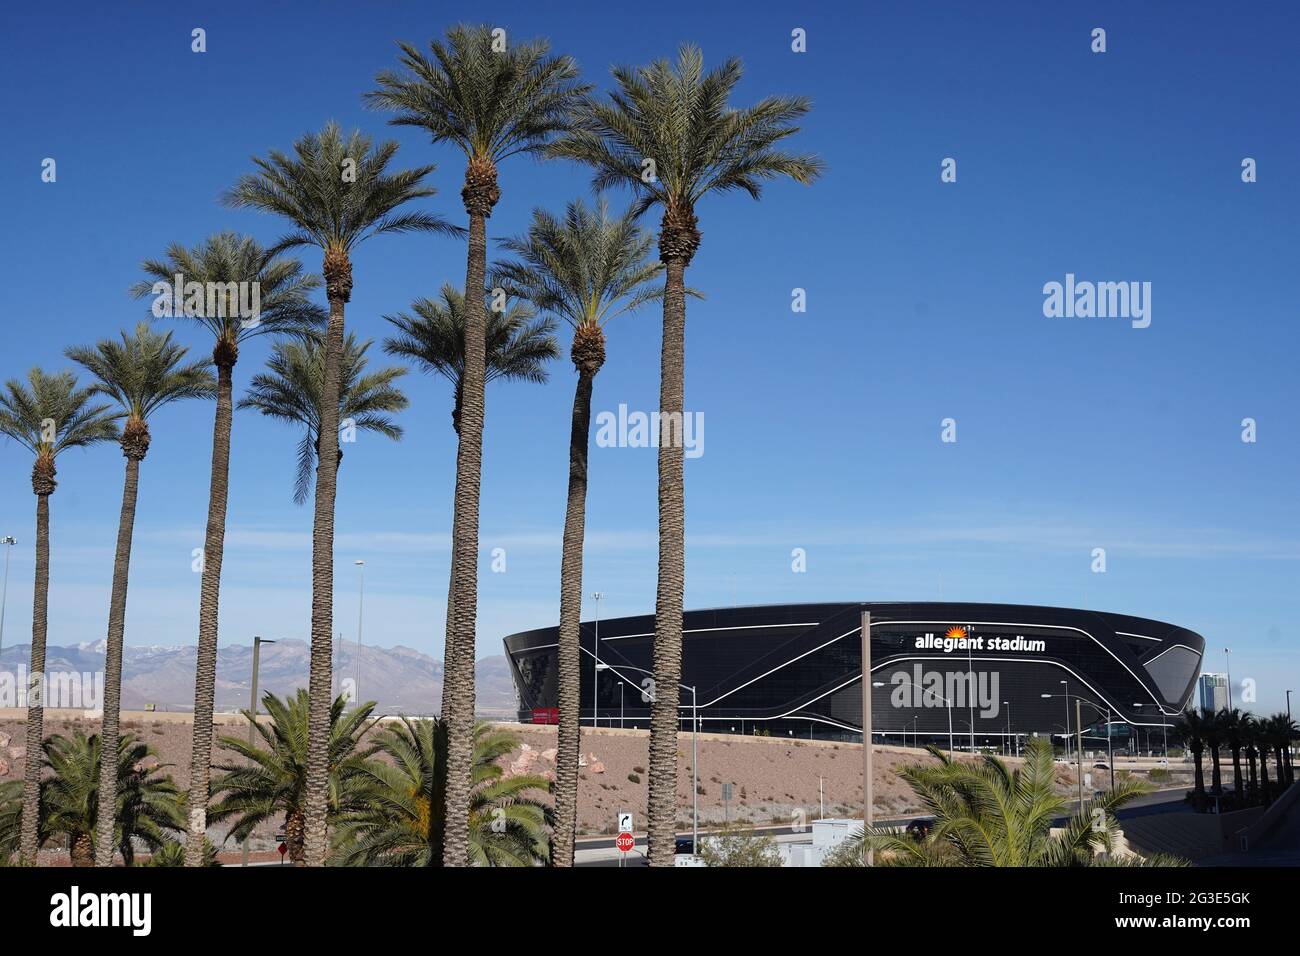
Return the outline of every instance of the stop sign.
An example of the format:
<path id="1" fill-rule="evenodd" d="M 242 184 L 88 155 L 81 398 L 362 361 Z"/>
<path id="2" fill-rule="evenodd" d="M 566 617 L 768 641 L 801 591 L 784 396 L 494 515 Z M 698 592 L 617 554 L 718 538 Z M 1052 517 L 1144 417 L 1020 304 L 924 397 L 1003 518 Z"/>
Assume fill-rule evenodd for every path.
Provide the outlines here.
<path id="1" fill-rule="evenodd" d="M 630 852 L 634 846 L 634 839 L 632 834 L 627 832 L 618 833 L 616 840 L 616 846 L 618 850 L 624 853 Z"/>

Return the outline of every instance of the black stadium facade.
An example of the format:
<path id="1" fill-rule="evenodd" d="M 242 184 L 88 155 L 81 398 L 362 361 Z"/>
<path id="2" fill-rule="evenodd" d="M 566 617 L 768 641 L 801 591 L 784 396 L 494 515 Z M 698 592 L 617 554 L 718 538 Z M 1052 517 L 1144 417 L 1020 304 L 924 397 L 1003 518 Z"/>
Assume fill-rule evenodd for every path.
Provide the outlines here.
<path id="1" fill-rule="evenodd" d="M 1164 727 L 1172 724 L 1187 704 L 1200 671 L 1205 639 L 1193 632 L 1170 624 L 1112 613 L 1033 606 L 961 603 L 818 603 L 687 611 L 684 616 L 682 684 L 693 688 L 702 731 L 853 740 L 861 737 L 861 613 L 871 612 L 873 736 L 877 741 L 917 737 L 946 742 L 950 725 L 960 747 L 974 735 L 979 746 L 996 746 L 1030 734 L 1059 736 L 1074 727 L 1077 697 L 1086 733 L 1130 740 L 1134 748 L 1159 747 Z M 582 623 L 581 719 L 584 725 L 647 727 L 651 695 L 653 615 Z M 524 722 L 554 722 L 557 693 L 557 629 L 553 627 L 508 635 L 504 640 Z M 683 729 L 690 728 L 692 692 L 681 692 Z"/>

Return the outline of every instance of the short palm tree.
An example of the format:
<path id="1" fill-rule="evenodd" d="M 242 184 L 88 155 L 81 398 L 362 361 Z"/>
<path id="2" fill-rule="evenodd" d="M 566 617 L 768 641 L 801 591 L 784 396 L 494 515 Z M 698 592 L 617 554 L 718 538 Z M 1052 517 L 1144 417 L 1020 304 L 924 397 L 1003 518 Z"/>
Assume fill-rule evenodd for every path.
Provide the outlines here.
<path id="1" fill-rule="evenodd" d="M 187 866 L 202 866 L 213 729 L 221 570 L 223 565 L 233 407 L 233 373 L 241 345 L 258 336 L 301 335 L 322 323 L 323 311 L 310 301 L 310 293 L 321 285 L 318 277 L 304 272 L 298 260 L 271 254 L 252 238 L 222 231 L 191 248 L 174 242 L 162 258 L 143 261 L 144 278 L 130 290 L 138 298 L 154 295 L 154 311 L 197 322 L 213 339 L 212 359 L 217 371 L 217 394 L 213 430 L 208 509 L 200 566 L 201 572 L 187 838 Z M 183 282 L 223 291 L 211 308 L 175 309 L 166 292 L 178 276 Z M 235 302 L 241 291 L 257 289 L 258 314 L 243 318 Z"/>
<path id="2" fill-rule="evenodd" d="M 252 744 L 236 736 L 222 736 L 218 743 L 240 759 L 218 765 L 223 773 L 211 782 L 215 800 L 209 816 L 213 822 L 234 821 L 226 839 L 245 840 L 261 822 L 282 817 L 290 861 L 299 866 L 309 865 L 306 844 L 306 820 L 310 767 L 310 702 L 308 690 L 299 688 L 294 697 L 283 700 L 268 692 L 262 700 L 270 721 L 256 721 L 252 711 L 243 711 L 261 740 Z M 367 721 L 375 705 L 372 701 L 348 711 L 346 695 L 333 699 L 328 713 L 327 784 L 327 814 L 331 824 L 346 812 L 358 809 L 359 782 L 364 762 L 359 747 L 362 735 L 369 729 Z"/>
<path id="3" fill-rule="evenodd" d="M 105 339 L 93 347 L 70 348 L 65 353 L 94 376 L 93 390 L 114 399 L 125 422 L 119 440 L 126 463 L 107 629 L 104 694 L 101 733 L 104 750 L 117 752 L 120 729 L 120 697 L 125 615 L 140 466 L 152 442 L 147 421 L 155 411 L 173 402 L 189 398 L 213 398 L 217 389 L 207 361 L 183 363 L 188 349 L 171 342 L 171 333 L 154 334 L 147 323 L 138 323 L 134 335 L 123 332 L 119 340 Z M 116 777 L 113 766 L 103 763 L 99 785 L 100 795 L 95 866 L 111 867 L 115 845 L 113 839 Z"/>
<path id="4" fill-rule="evenodd" d="M 331 685 L 334 519 L 338 457 L 339 397 L 344 350 L 345 308 L 353 287 L 351 255 L 359 243 L 376 235 L 412 232 L 458 233 L 456 229 L 428 211 L 401 210 L 409 202 L 436 194 L 424 181 L 433 165 L 392 172 L 388 168 L 399 146 L 391 140 L 372 147 L 372 139 L 356 131 L 345 137 L 337 124 L 329 122 L 319 134 L 308 134 L 296 141 L 293 155 L 271 150 L 267 158 L 254 158 L 256 172 L 244 175 L 224 198 L 230 206 L 257 209 L 284 217 L 295 227 L 274 246 L 277 251 L 298 246 L 318 246 L 323 252 L 323 271 L 329 308 L 321 401 L 313 531 L 311 643 L 309 685 L 312 704 L 310 778 L 307 789 L 305 852 L 309 866 L 324 865 L 327 849 L 327 756 Z"/>
<path id="5" fill-rule="evenodd" d="M 1113 790 L 1099 794 L 1058 829 L 1054 823 L 1068 807 L 1068 799 L 1057 792 L 1053 751 L 1048 741 L 1040 738 L 1029 741 L 1022 765 L 1013 770 L 998 757 L 985 756 L 978 762 L 955 761 L 938 748 L 928 747 L 939 765 L 910 765 L 898 771 L 936 819 L 929 835 L 918 845 L 911 835 L 895 830 L 860 831 L 844 854 L 862 859 L 866 850 L 875 851 L 881 863 L 888 865 L 931 865 L 1033 867 L 1093 866 L 1099 863 L 1145 866 L 1180 865 L 1181 861 L 1166 857 L 1114 857 L 1119 835 L 1115 811 L 1150 788 L 1136 779 L 1119 780 Z"/>
<path id="6" fill-rule="evenodd" d="M 252 408 L 271 418 L 303 426 L 304 432 L 298 448 L 294 501 L 302 505 L 310 490 L 313 470 L 319 451 L 320 404 L 324 378 L 324 347 L 320 336 L 312 336 L 302 341 L 277 343 L 267 364 L 268 371 L 254 376 L 248 395 L 239 402 L 238 408 Z M 358 431 L 371 431 L 399 441 L 403 431 L 390 417 L 408 406 L 408 400 L 395 383 L 407 370 L 401 367 L 388 367 L 368 374 L 366 354 L 372 341 L 359 343 L 352 333 L 347 333 L 341 367 L 339 420 Z M 340 447 L 338 456 L 340 465 L 344 454 Z"/>
<path id="7" fill-rule="evenodd" d="M 368 759 L 363 772 L 369 779 L 361 799 L 362 808 L 338 826 L 335 859 L 340 865 L 442 866 L 446 822 L 444 805 L 437 799 L 448 743 L 445 729 L 437 719 L 414 720 L 406 717 L 378 732 L 366 753 Z M 505 776 L 497 760 L 519 746 L 516 737 L 479 721 L 473 731 L 473 782 L 469 820 L 471 864 L 486 866 L 531 866 L 545 863 L 549 857 L 547 824 L 550 810 L 536 798 L 550 789 L 546 778 L 530 775 Z"/>
<path id="8" fill-rule="evenodd" d="M 23 781 L 18 780 L 0 782 L 0 867 L 6 866 L 17 851 L 20 843 L 21 827 L 23 812 Z"/>
<path id="9" fill-rule="evenodd" d="M 0 395 L 0 432 L 35 454 L 31 478 L 36 501 L 35 569 L 31 655 L 29 677 L 35 682 L 44 675 L 48 619 L 50 526 L 49 499 L 56 487 L 56 460 L 61 453 L 72 448 L 85 447 L 118 438 L 115 415 L 110 405 L 97 403 L 95 389 L 78 387 L 74 373 L 67 372 L 50 375 L 35 367 L 28 373 L 27 382 L 9 379 Z M 43 734 L 43 703 L 40 683 L 33 683 L 28 694 L 22 824 L 19 855 L 25 863 L 33 863 L 38 849 L 38 825 Z"/>
<path id="10" fill-rule="evenodd" d="M 44 757 L 49 774 L 41 784 L 41 828 L 43 841 L 60 835 L 66 838 L 70 848 L 72 865 L 84 867 L 96 864 L 97 830 L 101 792 L 102 741 L 99 735 L 86 736 L 80 729 L 70 737 L 55 734 L 44 743 Z M 128 866 L 134 859 L 134 841 L 143 842 L 149 849 L 161 847 L 167 840 L 169 833 L 184 830 L 183 799 L 178 788 L 164 772 L 166 765 L 145 762 L 156 756 L 152 749 L 129 733 L 119 736 L 116 762 L 108 765 L 114 779 L 115 813 L 109 816 L 116 822 L 108 837 L 113 851 L 119 852 Z"/>
<path id="11" fill-rule="evenodd" d="M 448 143 L 463 151 L 466 163 L 462 200 L 470 223 L 465 290 L 482 289 L 486 278 L 486 221 L 499 200 L 498 165 L 509 156 L 539 153 L 554 136 L 569 129 L 573 109 L 589 88 L 579 83 L 577 66 L 568 56 L 550 56 L 547 41 L 509 42 L 489 26 L 459 25 L 449 30 L 445 39 L 430 41 L 428 56 L 410 44 L 401 44 L 400 71 L 384 71 L 377 76 L 378 89 L 364 96 L 371 105 L 395 113 L 390 123 L 424 129 L 435 143 Z M 474 657 L 477 599 L 478 524 L 486 371 L 486 310 L 478 295 L 470 294 L 466 310 L 463 383 L 452 532 L 452 550 L 441 717 L 448 723 L 448 837 L 445 850 L 447 865 L 464 865 L 468 858 L 468 830 L 475 690 Z"/>
<path id="12" fill-rule="evenodd" d="M 658 297 L 662 265 L 649 257 L 654 237 L 637 226 L 633 209 L 612 218 L 603 199 L 591 210 L 580 200 L 569 203 L 562 220 L 541 209 L 535 209 L 527 234 L 503 240 L 501 246 L 518 258 L 496 265 L 492 278 L 502 289 L 567 322 L 574 330 L 570 356 L 577 373 L 570 438 L 568 491 L 562 547 L 558 652 L 558 700 L 560 716 L 557 744 L 554 864 L 562 867 L 572 866 L 575 834 L 580 723 L 580 624 L 590 422 L 594 378 L 606 361 L 605 327 L 608 321 Z"/>
<path id="13" fill-rule="evenodd" d="M 464 296 L 450 284 L 443 284 L 438 301 L 422 297 L 411 304 L 413 314 L 403 313 L 384 317 L 397 331 L 383 343 L 385 352 L 413 360 L 424 371 L 444 378 L 452 384 L 455 397 L 451 414 L 452 426 L 459 434 L 465 384 L 465 334 L 466 312 Z M 559 355 L 554 337 L 555 323 L 548 319 L 538 319 L 535 310 L 526 302 L 512 301 L 501 310 L 488 312 L 486 340 L 486 380 L 525 381 L 540 384 L 547 380 L 546 363 Z"/>
<path id="14" fill-rule="evenodd" d="M 696 206 L 708 194 L 740 190 L 758 199 L 764 181 L 783 177 L 808 185 L 821 173 L 822 162 L 814 156 L 792 154 L 779 145 L 799 130 L 795 123 L 811 109 L 804 97 L 768 97 L 749 108 L 735 109 L 728 102 L 743 73 L 740 60 L 733 58 L 707 73 L 698 47 L 682 46 L 675 65 L 663 59 L 637 69 L 617 65 L 612 71 L 616 84 L 608 102 L 585 100 L 575 130 L 555 141 L 548 152 L 593 166 L 596 189 L 625 185 L 635 192 L 638 213 L 660 206 L 659 256 L 665 267 L 659 408 L 663 432 L 659 441 L 659 555 L 653 663 L 655 688 L 650 727 L 648 830 L 651 866 L 673 865 L 684 579 L 684 499 L 682 423 L 684 386 L 685 272 L 700 244 Z"/>

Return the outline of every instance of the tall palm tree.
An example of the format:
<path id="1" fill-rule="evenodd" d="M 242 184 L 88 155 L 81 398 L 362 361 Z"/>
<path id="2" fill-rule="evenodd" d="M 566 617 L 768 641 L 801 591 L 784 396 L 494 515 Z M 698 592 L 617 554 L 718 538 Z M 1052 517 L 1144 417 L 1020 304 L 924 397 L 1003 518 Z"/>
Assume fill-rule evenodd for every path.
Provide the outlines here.
<path id="1" fill-rule="evenodd" d="M 238 409 L 252 408 L 271 418 L 303 426 L 304 433 L 298 447 L 294 502 L 304 503 L 310 490 L 313 470 L 319 452 L 320 404 L 324 381 L 324 347 L 320 336 L 312 336 L 303 341 L 277 343 L 267 364 L 268 371 L 255 376 L 250 384 L 248 395 L 238 403 Z M 346 337 L 340 375 L 339 422 L 350 422 L 357 431 L 371 431 L 399 441 L 404 431 L 392 420 L 391 415 L 406 408 L 409 402 L 395 383 L 407 370 L 401 367 L 389 367 L 366 374 L 367 361 L 365 355 L 372 341 L 359 343 L 351 332 Z M 343 453 L 340 447 L 338 457 L 341 466 Z"/>
<path id="2" fill-rule="evenodd" d="M 151 332 L 148 323 L 138 323 L 134 335 L 122 332 L 119 340 L 105 339 L 93 347 L 69 348 L 65 354 L 95 377 L 94 391 L 112 398 L 125 421 L 119 441 L 126 462 L 107 628 L 104 695 L 101 735 L 105 751 L 117 752 L 120 729 L 120 695 L 125 613 L 140 467 L 152 442 L 147 420 L 157 410 L 177 400 L 215 397 L 215 380 L 206 361 L 182 364 L 188 349 L 171 342 L 171 331 L 160 335 Z M 115 845 L 113 839 L 117 776 L 111 763 L 102 764 L 95 866 L 111 867 Z"/>
<path id="3" fill-rule="evenodd" d="M 662 209 L 658 254 L 665 267 L 660 397 L 661 431 L 658 454 L 659 558 L 653 664 L 655 691 L 651 719 L 648 825 L 651 865 L 673 865 L 684 580 L 683 396 L 684 384 L 685 272 L 700 244 L 696 206 L 707 194 L 740 190 L 758 199 L 763 181 L 785 177 L 808 185 L 821 173 L 822 162 L 814 156 L 788 153 L 778 144 L 799 131 L 796 122 L 811 109 L 804 97 L 769 97 L 748 108 L 734 109 L 728 102 L 742 74 L 742 62 L 733 58 L 706 74 L 698 47 L 682 46 L 675 65 L 663 59 L 641 68 L 614 67 L 616 86 L 607 103 L 585 99 L 576 129 L 552 144 L 548 154 L 573 159 L 593 166 L 595 188 L 626 185 L 636 192 L 638 213 L 657 206 Z"/>
<path id="4" fill-rule="evenodd" d="M 1055 820 L 1063 814 L 1069 800 L 1057 792 L 1052 746 L 1041 738 L 1029 741 L 1022 765 L 1012 770 L 999 757 L 985 756 L 978 762 L 955 761 L 939 748 L 927 747 L 939 765 L 910 765 L 898 771 L 934 816 L 934 826 L 919 848 L 905 832 L 882 829 L 859 831 L 840 856 L 843 862 L 862 861 L 865 849 L 875 850 L 886 865 L 915 865 L 1075 867 L 1101 864 L 1143 866 L 1182 865 L 1182 861 L 1164 856 L 1113 858 L 1120 832 L 1114 812 L 1150 788 L 1134 778 L 1118 781 L 1114 789 L 1099 794 L 1058 828 Z"/>
<path id="5" fill-rule="evenodd" d="M 1174 730 L 1175 735 L 1182 739 L 1186 748 L 1192 753 L 1194 764 L 1194 783 L 1193 794 L 1196 799 L 1203 799 L 1205 794 L 1203 767 L 1203 756 L 1205 744 L 1204 733 L 1208 719 L 1193 707 L 1184 712 L 1175 725 Z"/>
<path id="6" fill-rule="evenodd" d="M 1245 732 L 1244 716 L 1238 708 L 1221 711 L 1221 730 L 1224 742 L 1231 754 L 1233 767 L 1234 794 L 1238 807 L 1244 806 L 1245 794 L 1241 762 L 1241 758 Z"/>
<path id="7" fill-rule="evenodd" d="M 48 614 L 50 527 L 49 499 L 56 487 L 56 459 L 63 451 L 116 439 L 118 432 L 110 405 L 93 402 L 96 394 L 92 388 L 79 388 L 71 371 L 50 375 L 35 367 L 28 374 L 27 382 L 9 379 L 0 395 L 0 432 L 35 454 L 31 479 L 36 501 L 36 540 L 32 638 L 26 724 L 26 740 L 20 856 L 25 863 L 34 863 L 38 847 L 39 804 L 43 733 L 43 701 L 41 691 L 45 666 Z"/>
<path id="8" fill-rule="evenodd" d="M 580 744 L 580 624 L 590 422 L 594 378 L 606 361 L 605 326 L 610 320 L 659 296 L 650 284 L 661 276 L 663 265 L 649 258 L 654 237 L 637 226 L 634 208 L 612 218 L 603 199 L 593 211 L 580 200 L 569 203 L 562 220 L 541 209 L 534 210 L 528 234 L 503 240 L 501 246 L 518 258 L 497 265 L 492 275 L 504 290 L 567 322 L 574 330 L 570 356 L 578 375 L 571 419 L 568 490 L 562 548 L 558 650 L 558 700 L 560 717 L 557 745 L 554 865 L 572 866 L 576 830 L 578 763 Z"/>
<path id="9" fill-rule="evenodd" d="M 445 810 L 436 799 L 438 768 L 446 761 L 447 735 L 437 719 L 402 719 L 378 732 L 365 756 L 384 758 L 366 760 L 363 773 L 368 779 L 360 810 L 339 825 L 335 860 L 339 865 L 442 866 L 445 835 Z M 545 863 L 549 857 L 547 823 L 551 812 L 536 797 L 549 791 L 549 781 L 536 775 L 505 776 L 498 760 L 518 747 L 518 738 L 480 721 L 474 727 L 473 782 L 470 816 L 470 862 L 482 866 L 530 866 Z"/>
<path id="10" fill-rule="evenodd" d="M 322 310 L 311 302 L 310 293 L 321 285 L 318 277 L 304 272 L 298 260 L 271 254 L 251 237 L 221 231 L 191 248 L 174 242 L 161 259 L 148 259 L 141 264 L 146 277 L 131 288 L 137 298 L 154 295 L 154 312 L 197 322 L 213 339 L 212 359 L 217 371 L 217 394 L 213 431 L 208 509 L 200 565 L 201 573 L 186 855 L 186 866 L 202 866 L 213 728 L 220 589 L 229 484 L 229 466 L 233 404 L 233 372 L 242 344 L 261 335 L 301 335 L 322 322 Z M 175 308 L 166 292 L 178 275 L 184 283 L 225 290 L 209 309 L 205 301 L 200 308 Z M 257 315 L 243 317 L 236 306 L 240 290 L 257 291 Z"/>
<path id="11" fill-rule="evenodd" d="M 262 699 L 271 721 L 257 721 L 252 711 L 242 711 L 261 739 L 253 744 L 238 736 L 222 736 L 219 743 L 241 760 L 219 765 L 222 774 L 211 783 L 218 800 L 211 806 L 212 821 L 233 820 L 227 839 L 244 840 L 261 822 L 282 817 L 290 861 L 297 866 L 309 865 L 306 847 L 307 794 L 310 784 L 309 722 L 311 704 L 307 690 L 299 688 L 294 697 L 283 700 L 268 692 Z M 343 814 L 361 809 L 363 758 L 360 748 L 361 738 L 374 725 L 366 723 L 376 703 L 369 702 L 347 711 L 347 697 L 341 694 L 330 703 L 327 760 L 327 814 L 331 824 Z"/>
<path id="12" fill-rule="evenodd" d="M 393 172 L 387 170 L 399 146 L 391 140 L 372 147 L 372 139 L 356 130 L 345 138 L 338 125 L 330 121 L 319 134 L 306 134 L 295 143 L 294 156 L 272 150 L 266 159 L 255 157 L 256 172 L 244 175 L 224 197 L 229 206 L 260 209 L 287 218 L 294 228 L 273 247 L 278 250 L 313 244 L 322 250 L 329 318 L 326 333 L 313 530 L 311 646 L 309 684 L 312 707 L 310 777 L 307 788 L 305 852 L 308 865 L 323 866 L 327 851 L 327 757 L 331 684 L 334 516 L 338 459 L 339 396 L 344 349 L 345 308 L 353 288 L 351 255 L 359 243 L 375 235 L 418 231 L 456 234 L 458 230 L 428 211 L 399 211 L 406 203 L 436 194 L 434 189 L 423 184 L 433 165 Z"/>
<path id="13" fill-rule="evenodd" d="M 1216 796 L 1222 796 L 1221 765 L 1220 746 L 1223 740 L 1223 722 L 1222 711 L 1208 715 L 1202 730 L 1202 735 L 1206 749 L 1210 752 L 1212 775 L 1211 793 Z"/>
<path id="14" fill-rule="evenodd" d="M 448 283 L 443 285 L 438 301 L 422 297 L 412 303 L 412 315 L 404 313 L 383 317 L 398 331 L 384 342 L 384 350 L 389 354 L 413 359 L 425 372 L 441 376 L 453 384 L 455 397 L 451 417 L 453 429 L 459 434 L 465 387 L 466 310 L 464 295 Z M 554 337 L 555 323 L 549 319 L 537 319 L 535 310 L 525 301 L 508 302 L 500 311 L 488 310 L 485 340 L 485 382 L 499 379 L 543 383 L 547 380 L 546 363 L 559 354 Z"/>
<path id="15" fill-rule="evenodd" d="M 486 278 L 486 222 L 501 196 L 497 166 L 509 156 L 539 153 L 554 136 L 569 129 L 573 108 L 590 88 L 580 83 L 576 64 L 568 56 L 550 56 L 546 40 L 510 43 L 492 27 L 459 25 L 449 30 L 445 39 L 430 41 L 428 56 L 409 44 L 401 43 L 400 70 L 381 72 L 376 79 L 378 89 L 364 95 L 370 105 L 395 113 L 390 123 L 424 129 L 435 143 L 448 143 L 460 149 L 467 158 L 462 199 L 470 223 L 465 290 L 482 289 Z M 469 851 L 468 817 L 472 780 L 479 498 L 486 375 L 486 312 L 480 297 L 470 294 L 466 310 L 463 382 L 452 531 L 452 550 L 441 717 L 448 727 L 446 864 L 465 865 Z"/>
<path id="16" fill-rule="evenodd" d="M 1259 799 L 1260 793 L 1257 769 L 1259 756 L 1258 743 L 1259 730 L 1256 718 L 1250 714 L 1244 714 L 1242 721 L 1242 737 L 1248 769 L 1248 789 L 1252 802 Z"/>
<path id="17" fill-rule="evenodd" d="M 168 833 L 184 829 L 183 802 L 179 789 L 165 772 L 166 765 L 144 762 L 155 755 L 152 749 L 129 733 L 119 736 L 116 761 L 102 761 L 103 745 L 100 735 L 87 736 L 79 729 L 70 737 L 55 734 L 44 743 L 44 756 L 50 775 L 42 782 L 41 793 L 43 839 L 63 835 L 68 839 L 73 866 L 93 866 L 100 856 L 99 840 L 109 840 L 108 858 L 119 851 L 128 866 L 133 862 L 135 839 L 156 850 L 167 842 Z M 114 825 L 106 837 L 97 831 L 99 821 L 106 816 L 99 808 L 106 798 L 102 789 L 106 766 L 113 783 L 114 812 L 107 815 Z"/>

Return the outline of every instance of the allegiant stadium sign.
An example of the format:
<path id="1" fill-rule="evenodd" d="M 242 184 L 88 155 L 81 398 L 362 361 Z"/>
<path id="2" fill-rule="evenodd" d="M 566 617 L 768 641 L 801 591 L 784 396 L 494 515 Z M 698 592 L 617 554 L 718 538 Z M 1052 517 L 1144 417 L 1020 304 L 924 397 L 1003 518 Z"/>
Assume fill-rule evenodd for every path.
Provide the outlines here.
<path id="1" fill-rule="evenodd" d="M 997 636 L 971 635 L 967 629 L 953 627 L 941 637 L 931 632 L 914 638 L 914 648 L 918 650 L 940 650 L 945 653 L 951 653 L 955 651 L 991 651 L 1041 653 L 1046 651 L 1046 641 L 1039 639 L 1031 639 L 1018 635 L 1013 637 Z"/>

